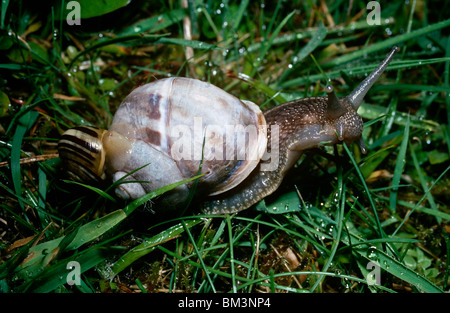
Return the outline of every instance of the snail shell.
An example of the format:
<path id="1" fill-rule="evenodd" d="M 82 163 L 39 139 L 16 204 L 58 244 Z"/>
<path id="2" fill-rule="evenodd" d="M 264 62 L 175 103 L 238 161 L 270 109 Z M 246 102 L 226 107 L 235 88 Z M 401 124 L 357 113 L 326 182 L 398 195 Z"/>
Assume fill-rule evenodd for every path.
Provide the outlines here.
<path id="1" fill-rule="evenodd" d="M 306 150 L 332 144 L 357 142 L 362 152 L 366 151 L 362 138 L 363 122 L 357 111 L 365 95 L 391 61 L 399 48 L 395 46 L 380 65 L 347 97 L 338 98 L 330 84 L 326 88 L 327 97 L 315 97 L 296 100 L 279 105 L 262 113 L 257 105 L 249 101 L 241 100 L 210 84 L 193 79 L 181 78 L 163 79 L 137 88 L 126 97 L 118 109 L 108 131 L 82 126 L 64 132 L 59 144 L 60 156 L 70 177 L 78 181 L 93 182 L 109 179 L 114 182 L 123 181 L 116 189 L 116 194 L 123 199 L 136 199 L 156 189 L 194 176 L 200 173 L 206 173 L 198 181 L 195 191 L 203 199 L 202 210 L 206 213 L 233 213 L 247 208 L 277 190 L 287 172 Z M 160 199 L 159 206 L 165 210 L 178 208 L 185 205 L 193 183 L 188 183 L 172 190 Z"/>
<path id="2" fill-rule="evenodd" d="M 98 182 L 106 179 L 104 168 L 105 162 L 105 152 L 103 148 L 103 137 L 106 131 L 91 127 L 85 126 L 80 126 L 67 130 L 61 138 L 58 144 L 59 155 L 65 164 L 65 170 L 67 175 L 73 180 L 81 182 Z"/>
<path id="3" fill-rule="evenodd" d="M 127 181 L 142 181 L 138 183 L 125 183 L 118 186 L 115 194 L 124 199 L 135 199 L 153 190 L 197 175 L 201 167 L 201 173 L 206 173 L 198 182 L 199 192 L 209 195 L 217 195 L 233 188 L 241 183 L 256 167 L 265 151 L 267 144 L 266 122 L 263 114 L 257 105 L 249 101 L 242 101 L 219 88 L 208 83 L 193 79 L 181 78 L 167 78 L 136 88 L 124 100 L 116 112 L 109 131 L 99 130 L 88 127 L 80 127 L 67 131 L 60 142 L 60 152 L 62 160 L 67 160 L 70 175 L 75 179 L 85 181 L 99 181 L 111 176 L 113 182 L 123 179 Z M 190 185 L 186 184 L 177 188 L 164 197 L 164 204 L 171 207 L 188 199 Z M 241 130 L 240 137 L 235 134 Z M 83 169 L 77 174 L 77 168 Z"/>

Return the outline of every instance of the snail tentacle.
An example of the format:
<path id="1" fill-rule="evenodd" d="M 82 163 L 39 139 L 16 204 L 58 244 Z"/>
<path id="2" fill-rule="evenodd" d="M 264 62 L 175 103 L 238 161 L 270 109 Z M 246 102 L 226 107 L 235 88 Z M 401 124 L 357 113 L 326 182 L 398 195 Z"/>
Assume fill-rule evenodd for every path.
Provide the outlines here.
<path id="1" fill-rule="evenodd" d="M 376 81 L 386 69 L 391 61 L 393 60 L 395 54 L 401 50 L 398 46 L 394 46 L 390 52 L 386 57 L 376 68 L 367 78 L 363 80 L 359 86 L 351 93 L 347 97 L 354 108 L 357 110 L 362 103 L 364 97 Z"/>

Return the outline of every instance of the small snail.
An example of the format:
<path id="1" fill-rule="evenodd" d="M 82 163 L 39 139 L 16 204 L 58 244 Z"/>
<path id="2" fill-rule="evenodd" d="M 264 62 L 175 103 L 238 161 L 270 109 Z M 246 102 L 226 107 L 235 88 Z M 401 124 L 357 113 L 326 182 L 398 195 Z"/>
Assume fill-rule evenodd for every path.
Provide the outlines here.
<path id="1" fill-rule="evenodd" d="M 240 100 L 219 88 L 199 80 L 184 78 L 167 78 L 138 87 L 127 96 L 117 110 L 109 130 L 103 130 L 92 127 L 82 126 L 67 130 L 62 136 L 58 146 L 60 156 L 70 177 L 76 181 L 92 182 L 124 180 L 115 190 L 117 197 L 132 200 L 160 187 L 195 176 L 200 172 L 206 174 L 199 179 L 197 184 L 191 182 L 178 187 L 163 195 L 157 204 L 160 208 L 166 210 L 182 207 L 189 197 L 191 187 L 202 198 L 202 212 L 216 214 L 237 212 L 248 208 L 273 192 L 279 187 L 286 173 L 299 159 L 305 150 L 344 142 L 348 144 L 356 140 L 363 153 L 365 149 L 362 138 L 363 122 L 357 111 L 366 93 L 386 68 L 399 48 L 395 46 L 380 65 L 348 96 L 338 99 L 331 85 L 326 86 L 327 97 L 313 97 L 291 101 L 272 108 L 262 113 L 258 106 L 250 101 Z"/>

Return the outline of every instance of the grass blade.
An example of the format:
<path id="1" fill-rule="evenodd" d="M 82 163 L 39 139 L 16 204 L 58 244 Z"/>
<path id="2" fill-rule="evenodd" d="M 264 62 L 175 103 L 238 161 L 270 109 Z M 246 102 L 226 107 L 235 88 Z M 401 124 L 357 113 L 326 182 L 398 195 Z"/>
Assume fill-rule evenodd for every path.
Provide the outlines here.
<path id="1" fill-rule="evenodd" d="M 182 222 L 177 224 L 158 234 L 146 240 L 142 243 L 135 247 L 125 254 L 118 259 L 111 268 L 111 270 L 105 271 L 102 273 L 105 279 L 111 279 L 137 260 L 151 252 L 159 245 L 178 236 L 185 231 L 186 227 L 190 228 L 202 222 L 202 219 L 194 219 L 186 222 Z"/>
<path id="2" fill-rule="evenodd" d="M 134 201 L 128 205 L 122 210 L 117 210 L 98 219 L 92 221 L 80 227 L 74 239 L 70 241 L 66 248 L 68 250 L 77 249 L 83 245 L 96 239 L 117 225 L 133 212 L 136 208 L 157 196 L 158 196 L 180 185 L 192 180 L 197 179 L 203 175 L 198 175 L 198 176 L 160 188 Z M 40 244 L 30 249 L 31 254 L 24 263 L 22 263 L 18 270 L 17 277 L 31 276 L 37 274 L 42 270 L 41 263 L 46 257 L 47 253 L 56 249 L 65 238 L 65 236 Z"/>
<path id="3" fill-rule="evenodd" d="M 387 50 L 391 48 L 395 45 L 398 45 L 402 43 L 412 39 L 450 26 L 450 19 L 448 19 L 434 24 L 432 24 L 424 27 L 413 31 L 412 32 L 393 37 L 387 39 L 374 44 L 365 48 L 335 59 L 322 65 L 325 68 L 333 67 L 355 60 L 363 58 L 365 55 L 373 53 L 377 51 L 383 50 Z"/>
<path id="4" fill-rule="evenodd" d="M 1 29 L 5 29 L 5 18 L 7 9 L 9 4 L 9 0 L 3 0 L 1 6 L 1 16 L 0 21 Z"/>
<path id="5" fill-rule="evenodd" d="M 175 38 L 163 37 L 158 39 L 158 43 L 173 44 L 179 45 L 182 46 L 191 47 L 195 49 L 199 49 L 212 50 L 223 49 L 216 45 L 212 45 L 207 43 L 195 40 L 190 40 Z"/>
<path id="6" fill-rule="evenodd" d="M 73 256 L 69 259 L 63 260 L 45 270 L 34 280 L 30 290 L 35 293 L 48 293 L 65 284 L 71 279 L 70 274 L 67 268 L 68 263 L 74 261 L 80 263 L 80 274 L 90 269 L 104 261 L 116 250 L 112 248 L 98 247 L 97 246 L 84 251 L 77 255 Z"/>
<path id="7" fill-rule="evenodd" d="M 118 43 L 123 43 L 131 41 L 144 41 L 148 43 L 154 42 L 167 35 L 143 35 L 139 33 L 137 34 L 133 34 L 110 38 L 99 41 L 79 52 L 71 61 L 67 69 L 70 70 L 78 59 L 82 56 L 89 52 L 94 51 L 102 47 Z"/>
<path id="8" fill-rule="evenodd" d="M 20 198 L 22 194 L 22 186 L 21 175 L 20 162 L 22 142 L 23 138 L 25 134 L 28 130 L 34 123 L 39 114 L 38 112 L 34 111 L 29 111 L 19 118 L 12 142 L 11 157 L 11 173 L 15 192 L 19 198 L 18 199 L 21 206 L 23 209 L 23 203 Z"/>
<path id="9" fill-rule="evenodd" d="M 175 10 L 156 16 L 145 19 L 138 22 L 130 26 L 125 28 L 121 31 L 120 31 L 119 35 L 128 35 L 147 32 L 153 33 L 164 29 L 183 20 L 186 15 L 185 10 L 181 9 L 175 9 Z"/>
<path id="10" fill-rule="evenodd" d="M 235 268 L 234 251 L 234 244 L 232 227 L 231 222 L 231 217 L 228 213 L 226 216 L 228 229 L 229 245 L 230 260 L 231 266 L 232 287 L 233 293 L 237 292 Z"/>
<path id="11" fill-rule="evenodd" d="M 417 288 L 423 292 L 432 293 L 442 293 L 443 291 L 428 280 L 417 273 L 411 270 L 403 264 L 399 262 L 390 256 L 383 252 L 378 249 L 370 248 L 367 254 L 369 259 L 376 262 L 382 269 L 386 271 L 400 279 L 404 280 Z"/>
<path id="12" fill-rule="evenodd" d="M 398 187 L 397 187 L 400 183 L 401 174 L 403 173 L 404 167 L 406 162 L 405 157 L 406 159 L 406 152 L 409 140 L 409 119 L 408 117 L 405 127 L 403 138 L 397 158 L 392 180 L 391 184 L 393 188 L 391 189 L 390 198 L 390 208 L 392 212 L 396 212 L 397 197 L 398 191 Z"/>
<path id="13" fill-rule="evenodd" d="M 295 11 L 293 11 L 283 19 L 283 20 L 277 27 L 268 40 L 264 42 L 260 52 L 258 60 L 257 60 L 255 65 L 253 66 L 253 70 L 251 75 L 249 76 L 253 77 L 264 58 L 271 47 L 274 40 L 278 35 L 278 34 L 286 23 L 290 20 L 295 13 Z"/>
<path id="14" fill-rule="evenodd" d="M 185 232 L 188 234 L 190 241 L 193 246 L 195 250 L 195 252 L 202 266 L 205 275 L 210 285 L 213 292 L 216 293 L 216 289 L 209 273 L 207 269 L 207 267 L 200 252 L 198 248 L 198 246 L 193 237 L 191 232 L 190 231 L 190 227 L 194 226 L 192 225 L 189 227 L 184 220 L 181 223 Z M 194 225 L 198 223 L 194 222 L 192 223 L 196 223 Z"/>
<path id="15" fill-rule="evenodd" d="M 242 18 L 246 12 L 250 0 L 244 0 L 240 2 L 240 3 L 238 11 L 235 16 L 233 16 L 231 23 L 233 31 L 234 29 L 236 32 L 241 22 Z"/>
<path id="16" fill-rule="evenodd" d="M 414 146 L 410 144 L 411 149 L 410 150 L 411 157 L 415 168 L 417 172 L 418 177 L 422 187 L 423 192 L 425 193 L 428 188 L 426 184 L 425 175 L 422 168 L 421 168 L 416 154 L 414 148 Z M 434 211 L 438 212 L 438 208 L 434 199 L 433 195 L 430 193 L 428 193 L 427 198 L 429 204 Z M 437 217 L 436 219 L 438 223 L 441 223 L 441 218 Z"/>
<path id="17" fill-rule="evenodd" d="M 314 33 L 311 39 L 299 52 L 294 58 L 294 64 L 300 62 L 310 54 L 314 52 L 314 51 L 322 42 L 325 38 L 327 34 L 327 28 L 322 24 L 321 23 L 317 31 L 317 32 Z"/>
<path id="18" fill-rule="evenodd" d="M 97 238 L 126 218 L 126 216 L 122 209 L 111 213 L 105 216 L 80 227 L 75 237 L 65 249 L 66 250 L 72 250 L 81 247 L 83 244 L 88 243 Z M 31 248 L 29 257 L 16 269 L 16 278 L 27 278 L 35 276 L 43 270 L 42 264 L 47 257 L 48 253 L 54 251 L 56 252 L 59 246 L 66 236 L 65 236 L 42 243 Z"/>
<path id="19" fill-rule="evenodd" d="M 69 184 L 73 184 L 81 186 L 90 190 L 96 193 L 102 197 L 109 200 L 113 202 L 116 202 L 115 198 L 114 198 L 110 195 L 102 190 L 96 187 L 78 182 L 74 181 L 66 180 L 63 181 Z"/>
<path id="20" fill-rule="evenodd" d="M 377 212 L 376 207 L 373 200 L 370 192 L 363 176 L 356 162 L 345 143 L 343 143 L 343 146 L 353 165 L 356 171 L 365 190 L 373 211 L 374 217 L 375 215 L 376 226 L 378 230 L 378 235 L 384 238 L 385 236 L 383 229 L 382 229 L 380 221 Z"/>
<path id="21" fill-rule="evenodd" d="M 408 219 L 413 212 L 418 208 L 420 204 L 424 201 L 428 194 L 433 188 L 441 179 L 441 178 L 445 176 L 448 171 L 450 171 L 450 166 L 448 166 L 440 175 L 431 185 L 426 191 L 422 197 L 414 206 L 408 213 L 391 236 L 393 236 L 400 230 L 403 225 Z M 449 216 L 446 214 L 438 214 L 437 212 L 433 214 L 433 215 L 444 218 L 446 218 Z M 429 215 L 432 212 L 428 212 Z"/>

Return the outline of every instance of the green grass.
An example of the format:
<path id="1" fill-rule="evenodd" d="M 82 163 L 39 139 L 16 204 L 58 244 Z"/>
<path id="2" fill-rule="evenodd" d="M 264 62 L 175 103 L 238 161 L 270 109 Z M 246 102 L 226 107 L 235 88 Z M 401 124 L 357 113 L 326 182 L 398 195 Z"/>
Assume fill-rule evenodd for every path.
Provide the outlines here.
<path id="1" fill-rule="evenodd" d="M 68 26 L 63 4 L 32 4 L 27 1 L 2 1 L 0 19 L 0 272 L 0 291 L 5 292 L 270 292 L 448 292 L 450 264 L 449 156 L 450 152 L 450 46 L 448 9 L 433 1 L 381 4 L 382 25 L 369 25 L 366 20 L 365 2 L 357 3 L 349 10 L 347 1 L 326 2 L 327 10 L 317 1 L 285 1 L 265 3 L 258 1 L 196 1 L 195 6 L 183 11 L 178 1 L 136 1 L 125 7 L 114 8 L 90 6 L 96 1 L 80 1 L 84 17 L 80 26 Z M 364 137 L 369 153 L 362 156 L 355 146 L 326 147 L 319 153 L 310 153 L 301 159 L 277 193 L 249 210 L 234 215 L 212 216 L 197 215 L 195 207 L 183 216 L 153 215 L 145 203 L 174 186 L 156 191 L 132 203 L 124 203 L 116 198 L 110 186 L 90 186 L 68 182 L 55 155 L 57 142 L 64 129 L 82 124 L 107 128 L 120 102 L 135 86 L 167 76 L 194 77 L 214 84 L 242 99 L 249 99 L 266 109 L 292 99 L 325 95 L 324 88 L 329 78 L 340 96 L 350 93 L 384 57 L 393 45 L 400 45 L 401 51 L 366 97 L 359 111 L 365 122 Z M 69 285 L 66 280 L 71 273 L 66 264 L 76 260 L 81 266 L 80 285 Z M 187 17 L 191 22 L 192 39 L 184 38 L 183 21 Z"/>

